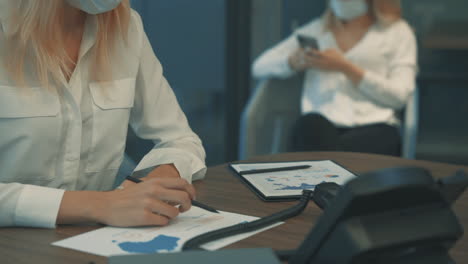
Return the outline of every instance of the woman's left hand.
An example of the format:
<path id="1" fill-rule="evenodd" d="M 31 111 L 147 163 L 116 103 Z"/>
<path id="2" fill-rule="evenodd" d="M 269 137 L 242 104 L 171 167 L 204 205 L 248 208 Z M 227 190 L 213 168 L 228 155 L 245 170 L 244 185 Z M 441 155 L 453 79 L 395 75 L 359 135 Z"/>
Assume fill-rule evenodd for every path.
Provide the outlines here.
<path id="1" fill-rule="evenodd" d="M 141 180 L 147 180 L 159 178 L 181 178 L 180 174 L 179 173 L 174 164 L 162 164 L 157 167 Z M 175 205 L 177 204 L 173 203 L 169 202 L 170 205 Z"/>
<path id="2" fill-rule="evenodd" d="M 157 167 L 152 171 L 145 177 L 144 176 L 143 180 L 146 180 L 154 178 L 179 178 L 181 177 L 179 173 L 174 164 L 164 164 Z"/>
<path id="3" fill-rule="evenodd" d="M 334 71 L 343 72 L 350 63 L 342 54 L 342 53 L 335 49 L 328 49 L 323 51 L 313 50 L 308 51 L 309 55 L 312 55 L 308 61 L 308 66 L 325 71 Z"/>
<path id="4" fill-rule="evenodd" d="M 335 49 L 329 49 L 322 51 L 312 50 L 308 51 L 309 54 L 307 63 L 309 67 L 314 68 L 325 71 L 331 71 L 340 72 L 344 74 L 356 85 L 361 82 L 364 77 L 365 72 L 361 68 L 354 64 L 344 57 L 342 53 Z"/>
<path id="5" fill-rule="evenodd" d="M 144 177 L 140 178 L 143 181 L 145 181 L 156 178 L 179 178 L 181 177 L 179 173 L 174 164 L 164 164 L 158 166 Z M 136 184 L 134 182 L 127 180 L 121 184 L 121 187 L 125 188 L 131 185 Z"/>

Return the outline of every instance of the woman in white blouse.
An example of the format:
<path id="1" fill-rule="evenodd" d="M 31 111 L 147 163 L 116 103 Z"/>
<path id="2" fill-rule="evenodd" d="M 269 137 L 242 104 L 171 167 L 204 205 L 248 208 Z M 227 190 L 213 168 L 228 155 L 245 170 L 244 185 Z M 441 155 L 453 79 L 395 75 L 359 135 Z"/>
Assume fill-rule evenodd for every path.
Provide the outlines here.
<path id="1" fill-rule="evenodd" d="M 14 226 L 53 227 L 57 224 L 96 222 L 118 226 L 164 225 L 181 212 L 188 210 L 195 195 L 191 181 L 203 178 L 205 173 L 205 153 L 200 140 L 191 130 L 163 73 L 161 65 L 155 56 L 143 29 L 142 21 L 136 12 L 132 11 L 128 0 L 0 0 L 0 61 L 4 64 L 0 69 L 0 226 Z M 156 147 L 145 156 L 135 170 L 151 171 L 139 185 L 127 180 L 117 191 L 111 189 L 123 157 L 128 124 L 141 138 L 153 140 Z"/>
<path id="2" fill-rule="evenodd" d="M 305 72 L 301 107 L 303 115 L 297 122 L 294 133 L 293 148 L 298 151 L 311 150 L 335 150 L 398 155 L 400 147 L 399 122 L 396 112 L 402 109 L 415 88 L 415 78 L 417 71 L 417 48 L 414 34 L 409 26 L 401 17 L 400 0 L 330 0 L 330 7 L 323 16 L 301 27 L 285 40 L 263 53 L 253 64 L 253 75 L 257 78 L 268 78 L 273 77 L 286 78 L 301 72 Z M 298 35 L 305 35 L 316 39 L 320 49 L 302 49 L 296 39 Z"/>

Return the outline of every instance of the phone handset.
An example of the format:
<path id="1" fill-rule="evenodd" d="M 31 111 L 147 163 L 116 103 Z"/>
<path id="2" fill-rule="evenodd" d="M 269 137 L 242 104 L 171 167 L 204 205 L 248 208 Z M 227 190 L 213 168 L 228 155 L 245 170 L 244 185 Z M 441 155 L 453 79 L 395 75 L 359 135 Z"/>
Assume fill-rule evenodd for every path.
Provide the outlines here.
<path id="1" fill-rule="evenodd" d="M 299 203 L 292 207 L 263 218 L 251 222 L 238 224 L 229 227 L 223 228 L 209 232 L 203 234 L 195 237 L 185 242 L 182 248 L 183 251 L 188 250 L 201 250 L 200 246 L 206 243 L 217 240 L 219 239 L 253 231 L 266 227 L 278 222 L 283 221 L 298 215 L 305 209 L 309 201 L 313 195 L 313 191 L 309 190 L 303 190 L 303 193 L 299 201 Z"/>

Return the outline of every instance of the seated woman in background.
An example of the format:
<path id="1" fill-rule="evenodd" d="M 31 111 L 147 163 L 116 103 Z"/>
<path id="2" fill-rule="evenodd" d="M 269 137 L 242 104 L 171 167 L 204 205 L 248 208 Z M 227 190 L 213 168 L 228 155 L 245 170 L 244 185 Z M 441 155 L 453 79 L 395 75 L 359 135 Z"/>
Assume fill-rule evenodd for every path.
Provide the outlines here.
<path id="1" fill-rule="evenodd" d="M 295 31 L 291 36 L 263 54 L 253 64 L 253 75 L 257 78 L 287 78 L 300 72 L 305 72 L 301 108 L 303 115 L 297 122 L 292 143 L 294 151 L 344 151 L 363 152 L 393 155 L 399 155 L 401 142 L 399 131 L 399 121 L 395 111 L 401 110 L 414 90 L 417 71 L 417 46 L 414 34 L 410 27 L 401 17 L 401 6 L 399 0 L 330 0 L 330 7 L 322 17 L 314 20 Z M 320 49 L 300 47 L 297 38 L 298 34 L 315 38 Z"/>

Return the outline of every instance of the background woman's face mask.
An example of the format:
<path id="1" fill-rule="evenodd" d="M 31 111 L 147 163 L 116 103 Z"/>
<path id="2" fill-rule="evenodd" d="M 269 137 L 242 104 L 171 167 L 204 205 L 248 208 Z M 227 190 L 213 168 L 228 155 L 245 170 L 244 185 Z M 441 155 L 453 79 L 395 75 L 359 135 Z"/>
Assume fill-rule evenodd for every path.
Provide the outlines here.
<path id="1" fill-rule="evenodd" d="M 120 4 L 122 0 L 66 0 L 70 5 L 87 13 L 90 14 L 94 15 L 104 13 L 110 11 L 115 8 Z"/>
<path id="2" fill-rule="evenodd" d="M 368 6 L 366 1 L 364 0 L 331 0 L 330 5 L 331 3 L 331 8 L 335 15 L 339 18 L 343 20 L 350 20 L 360 16 L 365 15 L 368 11 Z"/>

